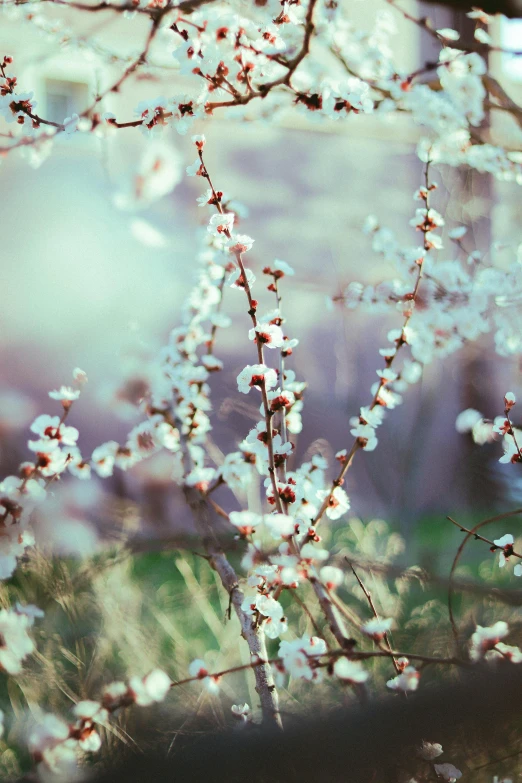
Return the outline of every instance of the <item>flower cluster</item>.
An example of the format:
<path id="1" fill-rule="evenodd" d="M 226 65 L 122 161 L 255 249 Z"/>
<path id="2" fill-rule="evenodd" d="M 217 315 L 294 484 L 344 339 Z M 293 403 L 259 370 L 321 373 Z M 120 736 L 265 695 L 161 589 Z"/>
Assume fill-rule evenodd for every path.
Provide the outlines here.
<path id="1" fill-rule="evenodd" d="M 157 669 L 142 677 L 132 677 L 128 683 L 114 682 L 106 686 L 99 701 L 91 700 L 79 701 L 73 709 L 74 719 L 68 722 L 50 713 L 42 713 L 33 719 L 27 734 L 27 744 L 35 763 L 39 779 L 47 781 L 68 779 L 72 780 L 77 778 L 79 760 L 81 753 L 94 753 L 100 750 L 101 746 L 99 727 L 107 726 L 110 716 L 131 705 L 146 706 L 163 701 L 171 688 L 172 682 L 162 670 Z"/>
<path id="2" fill-rule="evenodd" d="M 63 386 L 58 390 L 48 393 L 52 399 L 61 402 L 62 416 L 40 415 L 29 426 L 34 439 L 29 440 L 28 446 L 33 455 L 32 460 L 20 464 L 19 475 L 6 476 L 0 483 L 0 515 L 3 531 L 0 541 L 0 578 L 5 579 L 11 576 L 16 567 L 17 559 L 34 541 L 32 526 L 33 513 L 46 498 L 48 485 L 67 471 L 80 478 L 89 478 L 90 466 L 83 458 L 77 444 L 79 432 L 76 428 L 65 423 L 74 402 L 80 395 L 81 386 L 88 380 L 83 371 L 76 367 L 73 373 L 73 386 Z"/>
<path id="3" fill-rule="evenodd" d="M 522 452 L 520 447 L 522 443 L 522 430 L 513 425 L 511 419 L 511 411 L 516 402 L 516 396 L 511 392 L 507 392 L 504 397 L 504 415 L 496 417 L 493 421 L 485 419 L 480 412 L 473 409 L 467 409 L 459 414 L 456 421 L 457 432 L 464 433 L 470 432 L 475 443 L 479 445 L 502 438 L 503 454 L 498 461 L 502 463 L 512 464 L 522 461 Z"/>
<path id="4" fill-rule="evenodd" d="M 43 612 L 35 606 L 30 605 L 24 606 L 17 604 L 15 608 L 0 610 L 0 637 L 2 641 L 0 649 L 0 668 L 9 674 L 14 675 L 21 673 L 23 660 L 36 650 L 35 645 L 28 631 L 33 625 L 36 618 L 43 617 Z"/>

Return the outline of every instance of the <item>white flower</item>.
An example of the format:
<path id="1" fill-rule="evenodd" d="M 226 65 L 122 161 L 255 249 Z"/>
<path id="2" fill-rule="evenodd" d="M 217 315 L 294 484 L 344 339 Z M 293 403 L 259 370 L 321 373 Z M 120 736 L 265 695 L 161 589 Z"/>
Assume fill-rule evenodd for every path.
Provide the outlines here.
<path id="1" fill-rule="evenodd" d="M 393 619 L 387 618 L 373 618 L 361 626 L 362 632 L 376 641 L 381 640 L 391 628 L 393 624 Z"/>
<path id="2" fill-rule="evenodd" d="M 64 401 L 68 401 L 72 402 L 78 399 L 80 395 L 80 390 L 73 390 L 71 387 L 61 386 L 59 390 L 49 392 L 49 397 L 56 400 Z"/>
<path id="3" fill-rule="evenodd" d="M 504 534 L 501 538 L 492 540 L 497 547 L 502 548 L 506 546 L 513 545 L 514 539 L 511 534 Z"/>
<path id="4" fill-rule="evenodd" d="M 514 463 L 520 461 L 521 458 L 517 444 L 520 445 L 522 438 L 522 432 L 516 428 L 512 428 L 515 434 L 515 438 L 510 436 L 504 437 L 502 445 L 503 445 L 504 452 L 503 456 L 499 460 L 500 463 Z"/>
<path id="5" fill-rule="evenodd" d="M 327 517 L 333 520 L 339 519 L 350 507 L 349 499 L 346 493 L 342 488 L 337 486 L 331 494 L 329 490 L 318 490 L 316 496 L 320 501 L 324 501 L 327 498 L 329 498 L 326 513 Z"/>
<path id="6" fill-rule="evenodd" d="M 51 714 L 43 714 L 39 719 L 32 727 L 28 736 L 28 746 L 30 751 L 34 754 L 41 754 L 58 743 L 64 742 L 69 736 L 69 726 L 61 719 Z"/>
<path id="7" fill-rule="evenodd" d="M 73 711 L 76 717 L 84 720 L 88 720 L 97 723 L 103 723 L 107 720 L 108 716 L 107 710 L 103 708 L 99 702 L 91 700 L 85 700 L 77 703 L 75 706 Z"/>
<path id="8" fill-rule="evenodd" d="M 493 41 L 490 35 L 482 28 L 479 28 L 474 31 L 474 36 L 476 40 L 483 44 L 492 45 Z"/>
<path id="9" fill-rule="evenodd" d="M 208 188 L 204 194 L 196 198 L 199 207 L 203 207 L 207 206 L 211 203 L 214 198 L 214 195 L 212 189 Z"/>
<path id="10" fill-rule="evenodd" d="M 381 378 L 384 383 L 388 383 L 397 380 L 398 374 L 390 368 L 387 368 L 383 370 L 377 370 L 377 375 Z"/>
<path id="11" fill-rule="evenodd" d="M 0 649 L 0 667 L 10 674 L 19 674 L 22 669 L 22 661 L 35 650 L 35 645 L 28 633 L 28 629 L 33 625 L 35 615 L 31 611 L 29 606 L 27 611 L 19 611 L 11 609 L 0 609 L 0 638 L 2 642 Z"/>
<path id="12" fill-rule="evenodd" d="M 70 117 L 65 118 L 63 122 L 64 128 L 66 135 L 69 135 L 75 132 L 78 128 L 79 118 L 78 114 L 75 113 Z"/>
<path id="13" fill-rule="evenodd" d="M 235 717 L 244 723 L 248 722 L 251 718 L 251 711 L 250 707 L 247 702 L 243 704 L 239 705 L 235 704 L 231 706 L 231 711 L 234 716 Z"/>
<path id="14" fill-rule="evenodd" d="M 263 365 L 247 365 L 240 373 L 237 377 L 238 389 L 241 393 L 248 394 L 252 387 L 256 387 L 260 389 L 264 383 L 265 389 L 270 389 L 276 386 L 277 382 L 277 376 L 275 371 Z"/>
<path id="15" fill-rule="evenodd" d="M 43 414 L 36 418 L 34 422 L 30 425 L 30 430 L 40 436 L 40 440 L 36 441 L 29 441 L 29 448 L 34 451 L 44 451 L 56 448 L 61 444 L 74 446 L 78 438 L 79 434 L 78 430 L 73 427 L 61 424 L 58 416 L 53 417 Z"/>
<path id="16" fill-rule="evenodd" d="M 206 137 L 202 134 L 200 135 L 193 135 L 191 138 L 192 142 L 195 144 L 198 149 L 203 149 L 204 146 L 206 142 Z"/>
<path id="17" fill-rule="evenodd" d="M 511 392 L 507 392 L 504 398 L 504 400 L 505 408 L 509 410 L 510 409 L 516 404 L 516 399 L 515 395 Z"/>
<path id="18" fill-rule="evenodd" d="M 463 226 L 459 226 L 449 231 L 448 234 L 449 238 L 456 240 L 461 239 L 467 232 L 467 227 Z"/>
<path id="19" fill-rule="evenodd" d="M 136 703 L 141 706 L 147 706 L 154 703 L 163 701 L 165 697 L 171 688 L 172 682 L 166 673 L 159 669 L 155 669 L 142 678 L 134 677 L 129 681 L 129 685 L 134 695 Z"/>
<path id="20" fill-rule="evenodd" d="M 455 30 L 451 28 L 443 28 L 436 31 L 439 36 L 443 38 L 448 40 L 452 40 L 456 41 L 460 38 L 460 34 Z"/>
<path id="21" fill-rule="evenodd" d="M 40 503 L 46 498 L 46 491 L 40 480 L 32 479 L 27 480 L 13 476 L 7 476 L 0 484 L 0 504 L 7 510 L 11 504 L 5 501 L 12 501 L 28 510 Z M 0 544 L 2 538 L 0 535 Z"/>
<path id="22" fill-rule="evenodd" d="M 420 677 L 419 673 L 413 666 L 408 666 L 397 676 L 387 682 L 387 687 L 393 690 L 399 690 L 404 692 L 417 690 Z"/>
<path id="23" fill-rule="evenodd" d="M 281 513 L 265 514 L 263 520 L 265 527 L 267 527 L 274 539 L 278 540 L 284 537 L 290 536 L 294 534 L 296 527 L 296 521 L 294 518 Z"/>
<path id="24" fill-rule="evenodd" d="M 333 566 L 325 566 L 321 568 L 319 573 L 322 584 L 329 590 L 334 590 L 343 584 L 344 578 L 344 574 L 342 570 Z"/>
<path id="25" fill-rule="evenodd" d="M 200 659 L 196 659 L 189 664 L 188 672 L 190 677 L 197 677 L 209 692 L 215 694 L 219 692 L 219 681 L 217 677 L 210 676 L 207 669 L 204 661 Z"/>
<path id="26" fill-rule="evenodd" d="M 140 128 L 145 135 L 155 134 L 162 130 L 162 126 L 166 124 L 165 114 L 167 110 L 168 102 L 163 96 L 153 99 L 140 101 L 135 110 L 135 115 L 141 119 L 142 124 Z"/>
<path id="27" fill-rule="evenodd" d="M 493 541 L 494 544 L 501 549 L 506 550 L 500 553 L 499 562 L 499 567 L 504 567 L 510 554 L 512 554 L 512 549 L 514 542 L 514 537 L 510 534 L 506 534 L 500 538 Z"/>
<path id="28" fill-rule="evenodd" d="M 509 629 L 507 623 L 503 621 L 497 621 L 493 626 L 489 627 L 478 626 L 471 638 L 470 647 L 470 658 L 474 661 L 478 661 L 482 659 L 486 652 L 494 648 L 499 641 L 509 633 Z"/>
<path id="29" fill-rule="evenodd" d="M 227 281 L 227 285 L 232 288 L 243 289 L 245 288 L 245 281 L 241 270 L 237 267 L 230 275 Z M 246 277 L 246 281 L 248 285 L 251 289 L 256 279 L 254 273 L 249 269 L 245 270 Z"/>
<path id="30" fill-rule="evenodd" d="M 280 327 L 270 323 L 258 323 L 253 329 L 249 330 L 249 339 L 273 349 L 282 347 L 284 344 L 284 336 Z"/>
<path id="31" fill-rule="evenodd" d="M 186 167 L 186 174 L 191 177 L 199 175 L 202 169 L 202 165 L 199 158 L 194 161 L 194 163 Z"/>
<path id="32" fill-rule="evenodd" d="M 225 246 L 232 252 L 245 253 L 252 249 L 255 240 L 251 237 L 247 235 L 241 234 L 234 234 L 228 241 Z"/>
<path id="33" fill-rule="evenodd" d="M 431 761 L 439 756 L 443 753 L 443 749 L 440 743 L 434 743 L 423 741 L 418 751 L 418 755 L 422 758 L 428 761 Z"/>
<path id="34" fill-rule="evenodd" d="M 79 384 L 83 385 L 83 384 L 87 383 L 88 379 L 87 375 L 81 368 L 77 367 L 73 370 L 72 375 L 74 380 Z"/>
<path id="35" fill-rule="evenodd" d="M 340 83 L 325 84 L 323 90 L 323 112 L 330 118 L 336 120 L 351 113 L 360 113 L 358 112 L 372 113 L 374 105 L 370 95 L 369 85 L 356 77 L 350 77 Z"/>
<path id="36" fill-rule="evenodd" d="M 268 392 L 267 396 L 269 402 L 270 408 L 273 412 L 284 409 L 288 410 L 295 404 L 295 395 L 290 391 L 286 390 L 282 391 L 279 388 L 275 390 Z M 285 444 L 286 446 L 290 444 Z"/>
<path id="37" fill-rule="evenodd" d="M 255 532 L 255 528 L 260 525 L 262 521 L 262 517 L 254 512 L 246 511 L 240 512 L 230 512 L 229 517 L 231 524 L 238 528 L 239 532 L 243 535 L 250 535 Z"/>
<path id="38" fill-rule="evenodd" d="M 493 21 L 493 17 L 485 12 L 479 8 L 475 8 L 466 14 L 467 18 L 478 20 L 485 24 L 489 24 Z"/>
<path id="39" fill-rule="evenodd" d="M 293 276 L 295 273 L 294 269 L 290 265 L 284 261 L 280 260 L 275 260 L 273 266 L 276 271 L 282 273 L 282 275 Z"/>
<path id="40" fill-rule="evenodd" d="M 127 684 L 121 681 L 114 681 L 103 688 L 103 699 L 105 704 L 109 703 L 112 709 L 116 708 L 124 698 L 128 696 L 129 692 Z"/>
<path id="41" fill-rule="evenodd" d="M 471 432 L 473 428 L 478 422 L 482 421 L 482 414 L 476 410 L 471 408 L 463 411 L 458 415 L 455 424 L 457 432 L 462 433 Z"/>
<path id="42" fill-rule="evenodd" d="M 350 434 L 357 438 L 364 451 L 374 451 L 378 443 L 374 428 L 369 424 L 363 424 L 359 422 L 356 418 L 356 426 L 350 430 Z"/>
<path id="43" fill-rule="evenodd" d="M 214 236 L 218 237 L 231 231 L 233 227 L 234 219 L 234 213 L 218 213 L 211 216 L 207 227 L 207 231 Z"/>
<path id="44" fill-rule="evenodd" d="M 190 677 L 196 677 L 200 678 L 204 677 L 208 675 L 208 673 L 205 662 L 201 659 L 194 659 L 190 664 L 188 668 L 188 673 Z"/>
<path id="45" fill-rule="evenodd" d="M 266 618 L 264 625 L 264 629 L 266 634 L 269 638 L 274 639 L 278 637 L 288 629 L 288 625 L 285 617 L 283 608 L 280 603 L 271 596 L 263 595 L 259 595 L 255 601 L 255 605 L 258 612 Z"/>
<path id="46" fill-rule="evenodd" d="M 371 427 L 376 428 L 381 424 L 384 418 L 385 413 L 381 406 L 378 405 L 373 408 L 367 407 L 360 407 L 360 418 Z"/>
<path id="47" fill-rule="evenodd" d="M 91 459 L 93 468 L 100 477 L 104 478 L 112 476 L 117 453 L 119 449 L 119 444 L 115 441 L 110 441 L 101 445 L 94 449 Z"/>
<path id="48" fill-rule="evenodd" d="M 301 551 L 301 557 L 303 561 L 311 563 L 315 561 L 323 561 L 329 558 L 329 553 L 327 549 L 321 548 L 317 546 L 310 542 L 308 542 L 302 546 Z"/>
<path id="49" fill-rule="evenodd" d="M 281 641 L 278 654 L 283 659 L 282 662 L 285 670 L 292 678 L 319 681 L 323 678 L 321 669 L 316 668 L 313 664 L 319 660 L 320 656 L 327 652 L 327 647 L 325 641 L 317 637 L 311 637 L 305 634 L 302 638 L 289 641 Z"/>
<path id="50" fill-rule="evenodd" d="M 498 642 L 495 647 L 495 649 L 487 652 L 485 656 L 487 660 L 492 659 L 499 660 L 503 659 L 511 662 L 517 664 L 522 662 L 522 652 L 519 647 L 505 644 L 502 642 Z"/>
<path id="51" fill-rule="evenodd" d="M 359 661 L 354 661 L 350 660 L 345 657 L 341 657 L 336 660 L 333 667 L 334 673 L 339 679 L 356 684 L 360 684 L 366 682 L 369 676 L 367 672 Z"/>

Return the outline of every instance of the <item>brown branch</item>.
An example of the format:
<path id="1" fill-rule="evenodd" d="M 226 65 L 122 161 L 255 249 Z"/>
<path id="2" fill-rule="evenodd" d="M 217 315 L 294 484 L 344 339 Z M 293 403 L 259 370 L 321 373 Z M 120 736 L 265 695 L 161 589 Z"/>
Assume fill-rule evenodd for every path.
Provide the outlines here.
<path id="1" fill-rule="evenodd" d="M 241 634 L 247 643 L 254 661 L 260 660 L 254 668 L 257 692 L 260 698 L 263 720 L 280 728 L 282 727 L 279 706 L 278 696 L 267 654 L 264 631 L 262 625 L 255 626 L 252 621 L 252 617 L 243 611 L 242 606 L 244 595 L 239 587 L 238 578 L 215 536 L 208 514 L 208 507 L 200 492 L 194 488 L 184 487 L 184 495 L 194 515 L 195 522 L 200 534 L 211 565 L 217 572 L 223 585 L 229 596 L 241 626 Z"/>
<path id="2" fill-rule="evenodd" d="M 90 4 L 65 0 L 40 0 L 40 2 L 48 2 L 48 3 L 91 13 L 110 11 L 118 13 L 130 12 L 149 16 L 152 19 L 165 14 L 165 8 L 152 5 L 142 8 L 131 3 L 119 4 L 118 5 L 110 3 L 105 0 L 94 4 Z M 212 0 L 183 0 L 179 3 L 174 5 L 169 3 L 169 11 L 177 11 L 188 15 L 200 7 L 214 1 Z M 0 5 L 5 5 L 22 6 L 28 4 L 25 0 L 1 0 Z"/>
<path id="3" fill-rule="evenodd" d="M 447 516 L 446 518 L 456 526 L 461 532 L 465 532 L 473 536 L 476 540 L 480 540 L 486 543 L 490 546 L 491 550 L 502 549 L 502 547 L 500 547 L 491 540 L 483 536 L 478 534 L 472 530 L 469 529 L 459 523 L 451 517 Z M 522 555 L 513 550 L 511 551 L 509 556 L 513 556 L 517 558 L 522 559 Z"/>
<path id="4" fill-rule="evenodd" d="M 269 407 L 266 386 L 264 382 L 260 385 L 267 437 L 268 461 L 269 465 L 268 469 L 274 495 L 274 502 L 278 512 L 283 513 L 283 506 L 278 489 L 273 444 L 272 414 Z M 234 253 L 241 275 L 249 307 L 248 313 L 250 316 L 255 330 L 258 324 L 256 315 L 257 305 L 253 299 L 240 249 L 235 249 Z M 221 199 L 216 190 L 204 162 L 202 150 L 198 148 L 198 153 L 201 163 L 202 176 L 207 180 L 213 195 L 213 202 L 219 213 L 223 214 Z M 257 338 L 256 343 L 259 364 L 265 365 L 263 343 Z M 229 240 L 233 237 L 227 228 L 224 233 Z"/>
<path id="5" fill-rule="evenodd" d="M 454 574 L 461 556 L 468 541 L 476 535 L 476 531 L 487 525 L 503 519 L 522 514 L 522 507 L 487 519 L 482 521 L 469 530 L 466 536 L 461 543 L 454 558 L 450 572 L 448 590 L 448 607 L 449 617 L 455 642 L 458 643 L 458 631 L 455 620 L 453 608 L 454 582 Z"/>
<path id="6" fill-rule="evenodd" d="M 345 558 L 349 565 L 357 581 L 367 600 L 375 619 L 380 621 L 380 618 L 372 598 L 371 594 L 362 581 L 356 571 L 352 563 Z M 388 650 L 390 653 L 392 648 L 387 631 L 384 634 L 384 639 Z M 400 673 L 400 669 L 394 656 L 392 656 L 394 667 L 398 675 Z"/>
<path id="7" fill-rule="evenodd" d="M 356 437 L 342 465 L 340 472 L 333 482 L 329 493 L 324 500 L 312 523 L 314 527 L 320 522 L 329 505 L 336 487 L 342 486 L 345 477 L 353 461 L 354 456 L 363 446 L 360 439 Z M 400 349 L 407 344 L 405 337 L 405 331 L 412 317 L 423 273 L 424 257 L 418 261 L 417 275 L 413 290 L 409 296 L 412 306 L 410 312 L 406 317 L 401 330 L 401 335 L 396 341 L 396 352 L 391 356 L 386 358 L 385 364 L 386 370 L 391 368 Z M 421 229 L 424 234 L 424 248 L 427 253 L 430 248 L 427 238 L 427 234 L 430 230 L 429 221 L 429 167 L 430 163 L 428 159 L 425 170 L 425 187 L 426 191 L 425 204 L 427 209 L 425 224 Z M 385 379 L 381 378 L 369 407 L 372 411 L 379 403 L 379 395 L 386 383 Z"/>
<path id="8" fill-rule="evenodd" d="M 255 88 L 250 90 L 246 94 L 229 101 L 210 102 L 207 106 L 207 112 L 212 113 L 213 109 L 248 104 L 252 100 L 256 98 L 265 98 L 273 88 L 280 86 L 291 87 L 291 79 L 298 66 L 309 53 L 311 41 L 315 28 L 313 20 L 313 13 L 318 0 L 309 0 L 307 12 L 305 19 L 305 30 L 302 44 L 300 49 L 296 55 L 290 60 L 277 59 L 277 62 L 287 68 L 286 74 L 272 81 L 259 85 Z"/>
<path id="9" fill-rule="evenodd" d="M 238 578 L 218 540 L 209 516 L 207 499 L 201 491 L 185 485 L 183 491 L 187 502 L 193 513 L 194 520 L 210 564 L 218 574 L 240 623 L 242 636 L 247 643 L 252 660 L 260 663 L 254 668 L 256 691 L 259 695 L 264 722 L 282 728 L 278 696 L 271 667 L 268 661 L 263 625 L 254 625 L 252 617 L 242 610 L 244 595 L 239 586 Z M 183 463 L 186 471 L 190 470 L 192 461 L 186 441 L 181 439 Z M 183 428 L 179 427 L 180 434 Z"/>
<path id="10" fill-rule="evenodd" d="M 337 608 L 325 586 L 315 577 L 311 577 L 310 580 L 322 611 L 328 623 L 330 630 L 341 648 L 347 651 L 352 651 L 354 644 L 354 640 L 349 637 L 344 621 L 338 608 Z"/>

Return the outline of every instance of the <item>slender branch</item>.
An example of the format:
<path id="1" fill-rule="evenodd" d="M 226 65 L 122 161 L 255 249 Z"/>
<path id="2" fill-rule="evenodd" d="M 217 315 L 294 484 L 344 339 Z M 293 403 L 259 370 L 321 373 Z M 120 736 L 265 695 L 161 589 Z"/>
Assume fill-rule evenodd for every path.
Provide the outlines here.
<path id="1" fill-rule="evenodd" d="M 372 598 L 371 594 L 362 581 L 355 569 L 352 563 L 351 563 L 346 559 L 355 577 L 368 602 L 375 619 L 380 621 L 380 618 Z M 387 631 L 384 634 L 384 640 L 390 653 L 392 648 Z M 398 675 L 400 673 L 400 669 L 395 658 L 392 656 L 393 664 Z"/>
<path id="2" fill-rule="evenodd" d="M 334 480 L 330 489 L 314 519 L 312 525 L 317 526 L 328 508 L 335 489 L 343 484 L 346 475 L 353 461 L 355 455 L 364 445 L 360 438 L 356 437 L 346 456 L 338 475 Z M 423 273 L 424 262 L 426 255 L 417 261 L 417 275 L 413 290 L 408 299 L 411 303 L 411 307 L 402 326 L 401 333 L 396 342 L 396 351 L 392 356 L 386 357 L 385 364 L 386 370 L 391 368 L 397 355 L 402 347 L 407 344 L 405 333 L 413 314 Z M 429 170 L 430 162 L 428 159 L 425 169 L 425 192 L 426 216 L 424 224 L 421 228 L 424 234 L 424 249 L 427 253 L 431 247 L 427 237 L 431 228 L 429 218 Z M 378 405 L 381 391 L 387 382 L 381 377 L 376 391 L 369 407 L 371 411 Z"/>
<path id="3" fill-rule="evenodd" d="M 471 530 L 462 525 L 452 518 L 453 517 L 448 516 L 446 518 L 456 526 L 461 532 L 465 532 L 473 536 L 476 540 L 480 540 L 488 544 L 492 551 L 499 549 L 503 549 L 500 547 L 491 540 L 485 537 L 474 532 L 475 528 Z M 512 550 L 509 554 L 517 558 L 522 559 L 522 554 L 517 553 L 516 551 Z"/>
<path id="4" fill-rule="evenodd" d="M 273 491 L 275 504 L 278 512 L 283 513 L 283 507 L 278 488 L 273 445 L 272 413 L 269 406 L 266 387 L 264 382 L 260 384 L 267 437 L 268 461 L 268 469 Z M 255 331 L 258 324 L 257 317 L 257 304 L 252 295 L 242 256 L 242 252 L 238 249 L 234 249 L 234 254 L 240 271 L 242 283 L 247 297 L 249 307 L 248 311 Z M 213 195 L 213 202 L 219 213 L 223 215 L 223 208 L 221 202 L 221 197 L 215 188 L 204 162 L 202 149 L 198 149 L 198 153 L 201 163 L 201 175 L 207 180 Z M 256 339 L 256 344 L 259 364 L 265 365 L 263 344 L 260 339 Z M 229 230 L 225 229 L 224 234 L 230 240 L 232 236 Z"/>
<path id="5" fill-rule="evenodd" d="M 322 611 L 327 621 L 331 632 L 342 649 L 352 651 L 354 644 L 354 640 L 349 637 L 343 618 L 339 610 L 334 603 L 326 587 L 315 577 L 311 577 L 310 580 Z"/>
<path id="6" fill-rule="evenodd" d="M 499 521 L 503 519 L 522 514 L 522 507 L 512 511 L 497 515 L 482 521 L 469 530 L 460 545 L 454 558 L 450 572 L 448 590 L 448 607 L 449 617 L 455 642 L 458 643 L 458 631 L 455 620 L 453 608 L 454 585 L 454 575 L 461 556 L 468 541 L 475 536 L 476 531 L 489 524 Z"/>
<path id="7" fill-rule="evenodd" d="M 238 618 L 241 628 L 241 634 L 247 643 L 252 659 L 261 662 L 254 669 L 256 684 L 256 690 L 260 698 L 263 720 L 282 729 L 278 696 L 266 649 L 265 634 L 262 625 L 254 625 L 250 616 L 242 608 L 244 595 L 239 586 L 239 581 L 235 571 L 226 556 L 216 536 L 208 514 L 207 498 L 200 490 L 185 485 L 183 489 L 186 500 L 193 513 L 194 520 L 210 564 L 218 574 Z M 182 455 L 185 468 L 188 473 L 192 462 L 187 443 L 182 439 Z M 183 428 L 179 427 L 180 434 Z"/>
<path id="8" fill-rule="evenodd" d="M 280 728 L 282 727 L 281 719 L 279 711 L 279 701 L 271 667 L 268 661 L 264 631 L 262 625 L 255 626 L 252 621 L 252 617 L 243 611 L 242 606 L 244 595 L 239 587 L 238 578 L 234 570 L 216 539 L 208 514 L 208 508 L 204 499 L 199 491 L 193 488 L 185 487 L 184 491 L 186 499 L 193 512 L 195 521 L 202 537 L 204 548 L 210 558 L 209 562 L 218 574 L 223 585 L 229 596 L 241 626 L 241 633 L 248 645 L 250 653 L 254 660 L 259 662 L 254 668 L 256 684 L 256 690 L 260 698 L 263 720 Z"/>

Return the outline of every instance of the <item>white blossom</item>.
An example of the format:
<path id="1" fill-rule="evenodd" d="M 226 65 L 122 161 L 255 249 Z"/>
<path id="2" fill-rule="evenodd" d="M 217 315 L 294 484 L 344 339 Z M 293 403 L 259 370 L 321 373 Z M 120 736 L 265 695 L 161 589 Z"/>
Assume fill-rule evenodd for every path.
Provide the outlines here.
<path id="1" fill-rule="evenodd" d="M 497 621 L 493 626 L 487 627 L 483 627 L 478 625 L 476 630 L 471 637 L 470 646 L 470 658 L 474 661 L 478 661 L 482 659 L 487 651 L 493 649 L 497 643 L 509 633 L 509 629 L 507 623 L 503 621 Z"/>
<path id="2" fill-rule="evenodd" d="M 340 657 L 335 661 L 333 669 L 335 674 L 340 680 L 352 683 L 353 684 L 361 684 L 367 681 L 369 675 L 360 662 L 351 660 L 345 657 Z"/>

